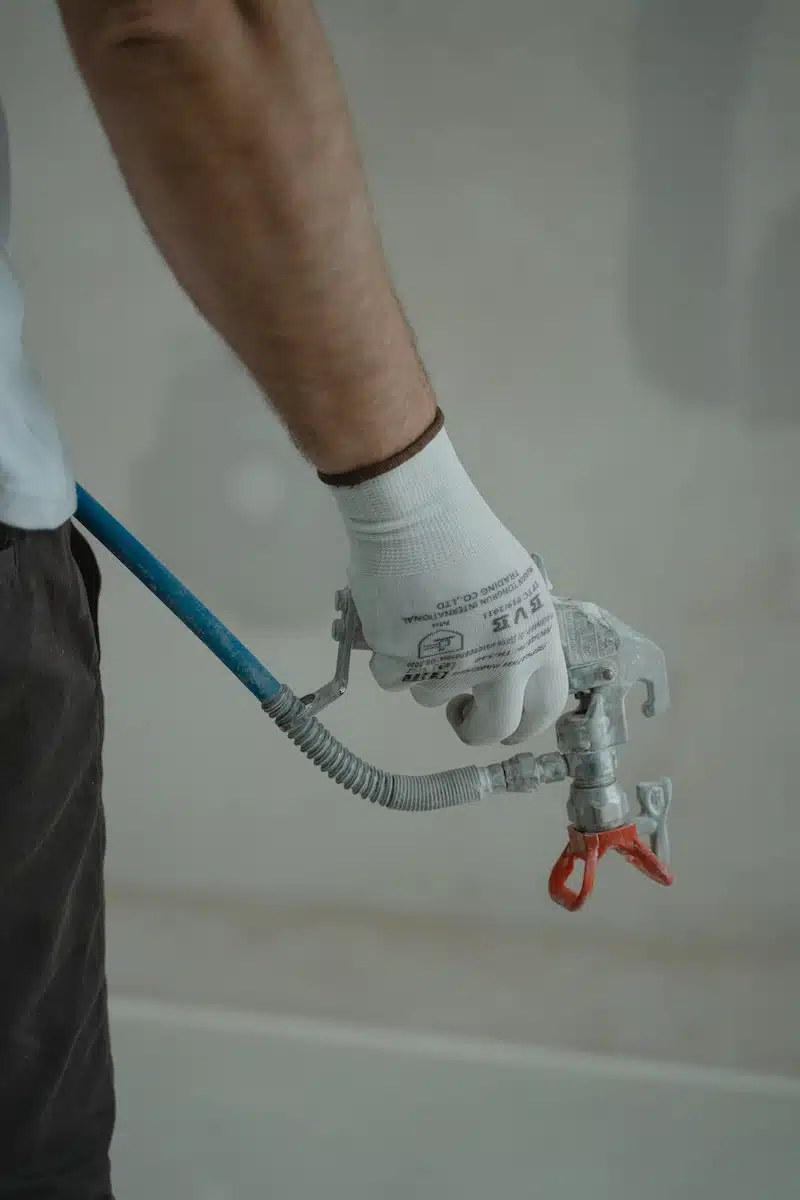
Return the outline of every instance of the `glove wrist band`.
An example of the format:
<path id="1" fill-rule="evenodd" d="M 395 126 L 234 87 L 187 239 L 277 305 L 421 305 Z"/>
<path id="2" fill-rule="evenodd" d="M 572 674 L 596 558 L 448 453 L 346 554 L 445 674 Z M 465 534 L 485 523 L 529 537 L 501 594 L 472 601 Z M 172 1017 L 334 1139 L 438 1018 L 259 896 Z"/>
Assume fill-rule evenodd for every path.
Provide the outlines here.
<path id="1" fill-rule="evenodd" d="M 318 471 L 318 478 L 326 485 L 337 488 L 351 488 L 380 477 L 402 465 L 421 452 L 443 428 L 444 418 L 441 409 L 437 408 L 434 419 L 427 429 L 405 449 L 379 462 L 361 467 L 342 474 L 328 474 Z"/>

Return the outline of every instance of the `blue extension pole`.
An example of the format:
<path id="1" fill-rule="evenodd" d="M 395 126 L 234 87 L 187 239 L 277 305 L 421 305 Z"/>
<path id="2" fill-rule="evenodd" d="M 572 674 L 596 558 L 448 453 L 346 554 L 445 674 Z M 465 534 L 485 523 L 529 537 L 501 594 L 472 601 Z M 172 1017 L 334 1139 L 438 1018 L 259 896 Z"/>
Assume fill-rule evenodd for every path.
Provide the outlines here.
<path id="1" fill-rule="evenodd" d="M 213 613 L 137 539 L 82 487 L 77 485 L 78 502 L 76 520 L 104 546 L 183 622 L 248 689 L 262 703 L 274 698 L 281 689 L 280 683 Z"/>

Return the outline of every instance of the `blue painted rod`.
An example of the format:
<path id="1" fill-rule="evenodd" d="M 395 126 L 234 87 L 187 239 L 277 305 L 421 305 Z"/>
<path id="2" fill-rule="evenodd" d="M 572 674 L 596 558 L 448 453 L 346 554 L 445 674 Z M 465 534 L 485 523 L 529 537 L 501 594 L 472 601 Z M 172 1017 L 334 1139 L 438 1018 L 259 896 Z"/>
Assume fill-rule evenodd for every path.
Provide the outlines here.
<path id="1" fill-rule="evenodd" d="M 76 519 L 127 568 L 192 631 L 231 672 L 262 702 L 275 698 L 280 689 L 280 683 L 211 611 L 137 539 L 79 484 Z"/>

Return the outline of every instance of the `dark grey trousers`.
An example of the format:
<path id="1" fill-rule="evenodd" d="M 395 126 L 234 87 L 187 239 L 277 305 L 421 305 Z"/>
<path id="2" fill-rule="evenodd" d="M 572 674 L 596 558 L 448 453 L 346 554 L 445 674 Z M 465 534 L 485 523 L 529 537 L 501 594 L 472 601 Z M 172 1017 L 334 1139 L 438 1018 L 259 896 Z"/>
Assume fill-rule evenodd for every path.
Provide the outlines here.
<path id="1" fill-rule="evenodd" d="M 103 713 L 97 622 L 100 573 L 91 547 L 70 523 L 55 531 L 27 532 L 0 525 L 0 1200 L 109 1200 L 109 1149 L 114 1121 L 113 1071 L 109 1043 L 105 968 L 103 874 L 105 832 L 101 796 Z"/>

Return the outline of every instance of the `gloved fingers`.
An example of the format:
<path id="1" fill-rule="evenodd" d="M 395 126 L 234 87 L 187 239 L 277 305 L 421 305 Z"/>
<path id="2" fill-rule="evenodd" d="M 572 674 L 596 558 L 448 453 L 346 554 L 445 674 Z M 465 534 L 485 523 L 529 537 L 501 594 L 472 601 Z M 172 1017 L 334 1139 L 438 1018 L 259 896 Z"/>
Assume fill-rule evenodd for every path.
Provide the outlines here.
<path id="1" fill-rule="evenodd" d="M 375 680 L 384 691 L 398 692 L 410 689 L 413 698 L 420 704 L 426 707 L 433 707 L 443 704 L 453 693 L 453 684 L 445 678 L 438 682 L 431 678 L 423 683 L 414 683 L 413 680 L 419 677 L 409 670 L 407 660 L 391 656 L 374 653 L 370 660 L 370 669 Z"/>
<path id="2" fill-rule="evenodd" d="M 476 685 L 472 695 L 453 695 L 453 680 L 446 678 L 440 681 L 429 679 L 415 684 L 406 659 L 375 653 L 370 658 L 370 669 L 377 684 L 386 692 L 410 691 L 415 701 L 422 706 L 432 708 L 447 703 L 447 719 L 459 738 L 467 745 L 480 745 L 501 742 L 506 745 L 515 745 L 549 728 L 563 710 L 568 694 L 567 670 L 560 647 L 555 648 L 542 665 L 529 675 L 522 671 L 509 671 L 495 680 Z"/>
<path id="3" fill-rule="evenodd" d="M 406 690 L 410 684 L 403 678 L 407 673 L 407 660 L 385 655 L 373 653 L 370 660 L 370 670 L 377 684 L 385 691 L 396 692 Z"/>
<path id="4" fill-rule="evenodd" d="M 527 676 L 521 671 L 510 671 L 495 680 L 475 686 L 472 696 L 459 696 L 450 701 L 447 708 L 447 718 L 460 740 L 469 745 L 482 745 L 497 742 L 509 736 L 519 727 L 522 716 Z"/>
<path id="5" fill-rule="evenodd" d="M 517 728 L 510 736 L 503 739 L 503 744 L 510 746 L 516 745 L 549 728 L 563 711 L 569 693 L 567 669 L 563 654 L 559 647 L 546 661 L 531 674 L 526 686 L 521 720 Z"/>
<path id="6" fill-rule="evenodd" d="M 416 684 L 411 686 L 411 694 L 416 703 L 422 706 L 431 708 L 440 706 L 448 701 L 453 696 L 453 688 L 452 683 L 448 686 L 449 681 L 443 681 L 439 684 L 433 683 Z"/>

